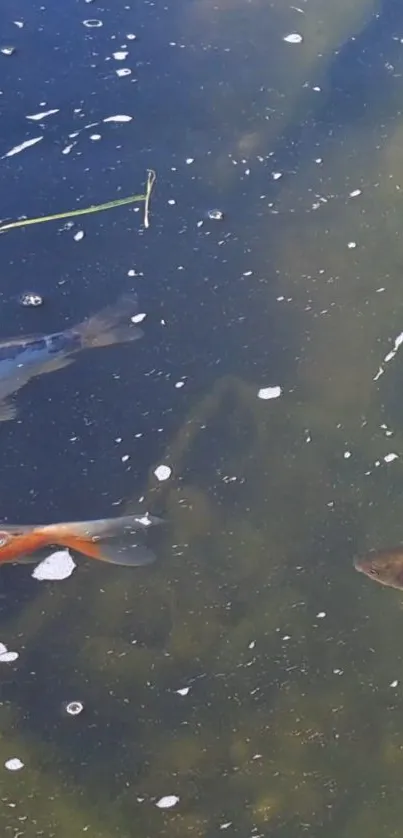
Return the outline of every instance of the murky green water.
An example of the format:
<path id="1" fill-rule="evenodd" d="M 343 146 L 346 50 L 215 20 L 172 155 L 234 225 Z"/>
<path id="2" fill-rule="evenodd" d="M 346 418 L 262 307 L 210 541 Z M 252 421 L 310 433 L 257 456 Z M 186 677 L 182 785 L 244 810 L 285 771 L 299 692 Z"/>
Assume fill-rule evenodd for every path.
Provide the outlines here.
<path id="1" fill-rule="evenodd" d="M 114 189 L 139 190 L 147 165 L 158 170 L 151 229 L 144 232 L 137 214 L 87 219 L 81 245 L 47 227 L 1 237 L 5 269 L 4 306 L 28 284 L 54 296 L 39 320 L 3 317 L 2 336 L 50 326 L 56 316 L 76 318 L 114 297 L 131 269 L 150 323 L 144 344 L 87 359 L 36 384 L 22 399 L 19 422 L 2 427 L 2 505 L 5 517 L 22 522 L 120 514 L 122 510 L 162 512 L 168 524 L 158 540 L 158 563 L 147 569 L 114 568 L 83 561 L 68 581 L 36 583 L 24 567 L 2 568 L 1 640 L 20 657 L 1 666 L 0 765 L 17 756 L 25 765 L 19 772 L 1 768 L 0 829 L 4 836 L 35 838 L 197 836 L 320 836 L 390 838 L 401 833 L 403 748 L 402 597 L 355 574 L 352 557 L 370 548 L 396 545 L 402 538 L 402 354 L 383 362 L 403 328 L 403 10 L 397 2 L 306 0 L 300 5 L 226 2 L 107 7 L 69 2 L 63 10 L 28 8 L 22 0 L 3 9 L 5 40 L 17 42 L 17 56 L 4 59 L 3 110 L 8 126 L 1 153 L 24 139 L 23 117 L 44 102 L 61 110 L 41 144 L 4 165 L 4 217 L 62 210 L 82 197 L 82 204 L 112 199 Z M 96 141 L 88 138 L 62 159 L 75 107 L 82 107 L 88 124 L 110 113 L 134 113 L 134 124 Z M 130 32 L 139 36 L 127 62 L 138 82 L 116 79 L 111 51 L 121 48 Z M 152 471 L 162 462 L 172 467 L 172 478 L 159 484 Z M 65 714 L 64 701 L 82 700 L 84 711 L 76 717 Z M 280 398 L 258 399 L 258 389 L 280 386 Z M 100 30 L 81 27 L 86 16 L 104 21 Z M 223 221 L 210 221 L 205 213 L 216 206 L 224 212 Z M 168 794 L 178 798 L 170 809 L 155 805 Z M 291 33 L 303 35 L 301 44 L 282 40 Z M 18 32 L 12 20 L 26 21 Z"/>

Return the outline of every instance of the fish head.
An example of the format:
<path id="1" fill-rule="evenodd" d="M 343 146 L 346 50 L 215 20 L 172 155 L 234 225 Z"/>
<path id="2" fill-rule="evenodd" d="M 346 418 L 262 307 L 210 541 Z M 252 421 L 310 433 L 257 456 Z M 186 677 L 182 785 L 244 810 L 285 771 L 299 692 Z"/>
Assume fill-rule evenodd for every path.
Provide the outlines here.
<path id="1" fill-rule="evenodd" d="M 400 547 L 376 551 L 367 554 L 354 560 L 354 566 L 357 571 L 362 573 L 380 584 L 398 589 L 403 590 L 403 546 Z"/>

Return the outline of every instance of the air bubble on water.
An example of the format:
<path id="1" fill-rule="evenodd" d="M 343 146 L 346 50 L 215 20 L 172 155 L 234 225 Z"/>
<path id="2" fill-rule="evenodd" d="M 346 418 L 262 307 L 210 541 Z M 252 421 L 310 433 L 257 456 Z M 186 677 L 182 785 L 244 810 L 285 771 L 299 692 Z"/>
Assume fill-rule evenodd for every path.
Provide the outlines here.
<path id="1" fill-rule="evenodd" d="M 83 25 L 87 27 L 88 28 L 99 28 L 103 26 L 103 22 L 101 20 L 97 19 L 88 19 L 83 21 Z"/>
<path id="2" fill-rule="evenodd" d="M 211 220 L 220 221 L 224 219 L 224 214 L 222 210 L 216 208 L 214 209 L 208 210 L 207 215 L 207 217 Z"/>
<path id="3" fill-rule="evenodd" d="M 6 56 L 10 56 L 14 54 L 16 52 L 16 48 L 13 46 L 7 46 L 0 48 L 0 52 L 4 55 Z"/>
<path id="4" fill-rule="evenodd" d="M 84 704 L 80 701 L 75 700 L 64 704 L 65 712 L 69 715 L 74 716 L 79 715 L 84 709 Z"/>

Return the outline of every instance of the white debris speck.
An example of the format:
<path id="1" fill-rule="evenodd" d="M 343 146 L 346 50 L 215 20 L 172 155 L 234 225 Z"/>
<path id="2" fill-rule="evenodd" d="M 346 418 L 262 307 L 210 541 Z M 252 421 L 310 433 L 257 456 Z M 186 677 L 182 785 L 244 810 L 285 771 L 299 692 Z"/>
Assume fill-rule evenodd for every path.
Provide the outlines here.
<path id="1" fill-rule="evenodd" d="M 324 611 L 320 611 L 322 612 L 318 612 L 318 614 L 316 616 L 317 619 L 322 619 L 326 617 L 326 612 Z"/>
<path id="2" fill-rule="evenodd" d="M 85 234 L 84 231 L 80 230 L 81 231 L 77 231 L 74 235 L 74 240 L 76 241 L 80 241 L 84 238 Z"/>
<path id="3" fill-rule="evenodd" d="M 98 134 L 94 134 L 90 135 L 90 140 L 94 141 L 98 141 L 102 139 L 102 135 Z"/>
<path id="4" fill-rule="evenodd" d="M 356 189 L 350 192 L 350 197 L 353 197 L 351 198 L 358 197 L 361 193 L 362 195 L 362 190 L 360 189 Z"/>
<path id="5" fill-rule="evenodd" d="M 66 155 L 70 153 L 73 148 L 75 144 L 76 143 L 72 143 L 68 145 L 63 149 L 62 150 L 62 154 Z"/>
<path id="6" fill-rule="evenodd" d="M 129 122 L 133 120 L 133 117 L 129 115 L 123 114 L 120 114 L 111 116 L 108 117 L 103 119 L 103 122 L 106 123 L 112 122 L 119 123 L 125 123 Z"/>
<path id="7" fill-rule="evenodd" d="M 169 199 L 168 202 L 168 204 L 172 206 L 176 204 L 176 203 L 175 199 Z"/>
<path id="8" fill-rule="evenodd" d="M 211 220 L 223 220 L 224 216 L 224 214 L 222 210 L 216 209 L 212 209 L 207 212 L 207 217 Z"/>
<path id="9" fill-rule="evenodd" d="M 222 824 L 221 824 L 219 828 L 222 830 L 229 828 L 232 824 L 232 822 L 226 822 Z"/>
<path id="10" fill-rule="evenodd" d="M 132 71 L 128 68 L 119 68 L 115 71 L 118 76 L 118 77 L 122 77 L 130 75 Z"/>
<path id="11" fill-rule="evenodd" d="M 58 113 L 60 109 L 50 109 L 52 110 L 44 111 L 40 112 L 36 114 L 27 115 L 26 118 L 27 119 L 34 121 L 40 121 L 45 118 L 51 115 Z"/>
<path id="12" fill-rule="evenodd" d="M 38 565 L 37 565 L 32 573 L 32 577 L 39 581 L 50 580 L 58 581 L 68 578 L 72 573 L 76 566 L 68 550 L 61 550 L 55 552 L 50 555 Z"/>
<path id="13" fill-rule="evenodd" d="M 5 651 L 0 653 L 0 663 L 10 663 L 15 661 L 18 659 L 19 655 L 17 652 Z"/>
<path id="14" fill-rule="evenodd" d="M 121 460 L 122 462 L 126 462 L 130 459 L 130 455 L 128 454 L 121 456 Z"/>
<path id="15" fill-rule="evenodd" d="M 185 384 L 185 382 L 183 381 L 179 381 L 175 383 L 175 388 L 177 389 L 181 389 Z"/>
<path id="16" fill-rule="evenodd" d="M 175 795 L 168 795 L 164 796 L 157 801 L 156 806 L 161 809 L 170 808 L 174 806 L 179 802 L 180 798 Z"/>
<path id="17" fill-rule="evenodd" d="M 12 56 L 15 53 L 16 49 L 15 47 L 11 46 L 6 46 L 2 48 L 0 48 L 0 52 L 4 55 L 8 56 Z"/>
<path id="18" fill-rule="evenodd" d="M 281 396 L 282 390 L 281 386 L 274 386 L 272 387 L 260 388 L 258 392 L 258 398 L 265 400 L 277 398 Z"/>
<path id="19" fill-rule="evenodd" d="M 345 451 L 343 456 L 344 456 L 345 459 L 349 459 L 351 456 L 351 452 L 349 451 Z"/>
<path id="20" fill-rule="evenodd" d="M 403 331 L 395 339 L 393 349 L 384 356 L 383 363 L 385 364 L 392 360 L 395 356 L 399 348 L 403 342 Z M 374 381 L 378 380 L 383 373 L 384 373 L 384 369 L 382 365 L 381 365 L 373 379 Z"/>
<path id="21" fill-rule="evenodd" d="M 251 641 L 248 645 L 249 650 L 250 649 L 253 649 L 255 647 L 256 643 L 256 641 Z"/>
<path id="22" fill-rule="evenodd" d="M 159 465 L 154 471 L 154 475 L 156 476 L 159 481 L 164 481 L 168 479 L 171 475 L 172 471 L 170 467 L 165 465 Z"/>
<path id="23" fill-rule="evenodd" d="M 12 22 L 20 29 L 24 27 L 24 21 L 17 20 Z"/>
<path id="24" fill-rule="evenodd" d="M 83 21 L 83 25 L 87 27 L 88 28 L 99 28 L 103 26 L 103 22 L 101 20 L 97 19 L 87 19 Z"/>
<path id="25" fill-rule="evenodd" d="M 146 317 L 147 316 L 146 313 L 139 313 L 131 317 L 131 322 L 135 323 L 139 323 L 143 321 Z"/>
<path id="26" fill-rule="evenodd" d="M 191 157 L 187 158 L 185 162 L 186 162 L 187 165 L 191 165 L 194 161 L 194 158 L 189 158 Z"/>
<path id="27" fill-rule="evenodd" d="M 75 716 L 80 714 L 83 711 L 84 707 L 83 703 L 80 701 L 71 701 L 73 702 L 68 702 L 65 706 L 66 713 L 69 715 Z"/>
<path id="28" fill-rule="evenodd" d="M 177 690 L 176 689 L 176 693 L 182 696 L 187 696 L 190 690 L 190 687 L 185 687 Z"/>
<path id="29" fill-rule="evenodd" d="M 291 33 L 283 37 L 284 41 L 291 44 L 298 44 L 302 42 L 303 41 L 303 37 L 301 34 L 297 33 Z"/>
<path id="30" fill-rule="evenodd" d="M 338 668 L 334 668 L 333 670 L 333 674 L 341 676 L 342 674 L 343 676 L 343 670 Z"/>
<path id="31" fill-rule="evenodd" d="M 30 147 L 36 144 L 42 140 L 43 136 L 33 138 L 25 141 L 19 145 L 16 146 L 11 149 L 4 155 L 3 155 L 2 159 L 13 156 Z"/>
<path id="32" fill-rule="evenodd" d="M 126 59 L 129 53 L 127 52 L 129 51 L 117 51 L 113 53 L 113 58 L 118 61 L 122 61 Z"/>
<path id="33" fill-rule="evenodd" d="M 384 456 L 384 461 L 387 463 L 389 463 L 397 459 L 398 459 L 398 455 L 396 453 L 392 453 L 392 452 Z"/>
<path id="34" fill-rule="evenodd" d="M 396 688 L 398 686 L 399 682 L 398 680 L 395 680 L 391 682 L 390 685 L 391 688 Z"/>
<path id="35" fill-rule="evenodd" d="M 272 175 L 273 180 L 279 180 L 283 175 L 283 173 L 279 172 L 273 172 Z"/>
<path id="36" fill-rule="evenodd" d="M 130 33 L 131 34 L 127 34 L 127 36 L 126 36 L 128 40 L 135 40 L 137 39 L 137 35 Z"/>
<path id="37" fill-rule="evenodd" d="M 12 771 L 16 771 L 20 770 L 24 767 L 24 763 L 18 758 L 14 757 L 9 759 L 5 762 L 5 766 L 8 770 Z"/>
<path id="38" fill-rule="evenodd" d="M 349 249 L 353 249 L 357 247 L 357 243 L 355 241 L 352 241 L 348 242 L 347 246 Z"/>

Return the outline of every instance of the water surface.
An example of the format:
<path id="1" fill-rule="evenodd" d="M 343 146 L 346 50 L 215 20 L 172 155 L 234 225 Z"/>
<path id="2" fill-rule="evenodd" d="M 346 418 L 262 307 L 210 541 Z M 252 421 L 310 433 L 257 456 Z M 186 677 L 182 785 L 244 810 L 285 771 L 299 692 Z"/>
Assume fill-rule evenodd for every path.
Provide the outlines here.
<path id="1" fill-rule="evenodd" d="M 116 568 L 83 561 L 65 582 L 36 582 L 29 567 L 4 567 L 0 575 L 1 640 L 20 655 L 15 663 L 2 664 L 0 766 L 14 756 L 25 764 L 19 772 L 2 771 L 1 829 L 5 836 L 123 838 L 131 836 L 283 836 L 397 836 L 401 833 L 403 737 L 400 640 L 403 622 L 400 594 L 371 584 L 353 571 L 355 553 L 400 542 L 402 535 L 402 437 L 401 354 L 383 363 L 402 329 L 403 11 L 399 2 L 305 0 L 299 7 L 281 2 L 108 2 L 48 4 L 2 1 L 1 44 L 17 48 L 13 56 L 0 55 L 1 156 L 32 137 L 44 139 L 1 163 L 2 219 L 48 214 L 140 192 L 150 166 L 158 172 L 149 230 L 144 229 L 139 206 L 86 217 L 72 229 L 46 224 L 2 234 L 1 337 L 65 328 L 112 301 L 123 290 L 136 290 L 146 317 L 142 342 L 82 354 L 73 367 L 34 381 L 18 394 L 19 417 L 1 425 L 1 515 L 12 523 L 100 517 L 147 509 L 168 518 L 155 565 L 145 569 Z M 43 308 L 19 308 L 18 295 L 28 288 L 45 295 Z M 85 704 L 80 716 L 67 716 L 63 704 L 76 698 Z M 153 473 L 159 463 L 171 466 L 172 478 L 160 484 Z M 259 388 L 281 386 L 279 399 L 259 400 Z M 129 123 L 102 123 L 102 119 L 121 114 L 134 117 Z M 170 810 L 155 806 L 167 794 L 179 798 Z M 206 217 L 213 207 L 223 211 L 222 222 Z M 40 122 L 26 116 L 58 108 Z M 103 22 L 97 29 L 83 25 L 91 17 Z M 300 44 L 283 41 L 289 34 L 301 34 Z"/>

